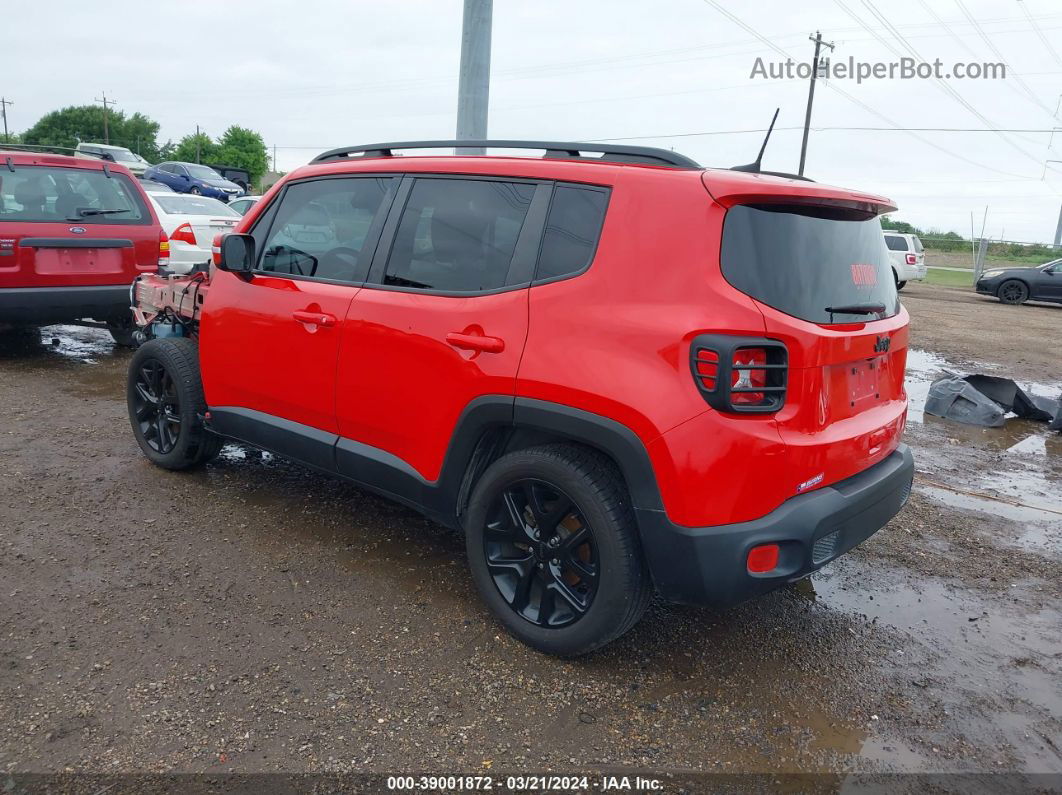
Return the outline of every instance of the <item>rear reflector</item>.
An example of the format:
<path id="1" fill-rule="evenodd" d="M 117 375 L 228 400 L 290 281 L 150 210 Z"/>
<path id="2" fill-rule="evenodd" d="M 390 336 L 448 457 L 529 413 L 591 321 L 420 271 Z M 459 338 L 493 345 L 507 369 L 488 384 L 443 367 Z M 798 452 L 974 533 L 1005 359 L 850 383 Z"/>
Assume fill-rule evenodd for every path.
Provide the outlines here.
<path id="1" fill-rule="evenodd" d="M 747 568 L 749 572 L 756 573 L 764 573 L 772 571 L 777 567 L 779 558 L 779 548 L 778 544 L 767 544 L 753 547 L 749 552 L 747 560 Z"/>

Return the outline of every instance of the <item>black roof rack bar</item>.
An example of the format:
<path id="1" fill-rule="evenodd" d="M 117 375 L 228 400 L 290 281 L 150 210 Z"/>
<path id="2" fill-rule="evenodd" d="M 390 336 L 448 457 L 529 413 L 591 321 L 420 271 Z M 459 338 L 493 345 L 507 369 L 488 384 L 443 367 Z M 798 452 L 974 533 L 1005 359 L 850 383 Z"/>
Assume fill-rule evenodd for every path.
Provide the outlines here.
<path id="1" fill-rule="evenodd" d="M 612 162 L 645 163 L 689 169 L 702 169 L 698 163 L 687 157 L 669 150 L 659 148 L 578 142 L 561 142 L 514 140 L 432 140 L 382 143 L 333 149 L 319 155 L 310 162 L 317 163 L 346 158 L 355 155 L 362 157 L 393 157 L 394 150 L 413 149 L 484 148 L 527 149 L 545 150 L 545 158 L 582 158 L 584 152 L 601 153 L 602 158 L 586 158 Z"/>

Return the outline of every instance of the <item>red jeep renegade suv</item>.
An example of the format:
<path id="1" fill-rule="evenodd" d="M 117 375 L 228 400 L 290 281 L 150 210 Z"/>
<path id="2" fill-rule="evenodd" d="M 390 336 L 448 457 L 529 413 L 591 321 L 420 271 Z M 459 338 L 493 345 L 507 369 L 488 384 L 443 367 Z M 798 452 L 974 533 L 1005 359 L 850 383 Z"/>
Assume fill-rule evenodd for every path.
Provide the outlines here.
<path id="1" fill-rule="evenodd" d="M 909 317 L 899 302 L 877 216 L 896 208 L 884 198 L 792 178 L 710 169 L 667 150 L 583 144 L 499 141 L 461 144 L 546 150 L 546 156 L 392 156 L 392 150 L 455 146 L 454 141 L 387 144 L 330 151 L 284 178 L 220 244 L 215 273 L 184 278 L 143 277 L 137 287 L 136 317 L 148 339 L 131 361 L 128 399 L 133 432 L 148 458 L 173 470 L 206 462 L 228 437 L 287 456 L 391 497 L 465 533 L 472 578 L 491 610 L 514 635 L 540 650 L 565 655 L 585 653 L 623 634 L 639 619 L 653 591 L 678 602 L 728 606 L 804 577 L 872 535 L 900 510 L 910 493 L 914 461 L 901 439 L 908 406 L 903 384 Z"/>
<path id="2" fill-rule="evenodd" d="M 158 271 L 161 257 L 167 257 L 169 244 L 143 190 L 126 167 L 103 161 L 37 152 L 0 149 L 0 326 L 32 326 L 90 318 L 106 324 L 117 341 L 131 344 L 130 285 L 139 274 Z"/>

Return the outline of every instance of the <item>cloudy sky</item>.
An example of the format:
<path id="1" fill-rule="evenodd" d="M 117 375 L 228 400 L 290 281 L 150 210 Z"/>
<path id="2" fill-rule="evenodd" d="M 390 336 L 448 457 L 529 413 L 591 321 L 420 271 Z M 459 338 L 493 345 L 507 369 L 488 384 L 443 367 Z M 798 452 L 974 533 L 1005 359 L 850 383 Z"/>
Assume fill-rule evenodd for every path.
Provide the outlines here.
<path id="1" fill-rule="evenodd" d="M 726 0 L 495 0 L 490 127 L 491 137 L 567 140 L 611 140 L 674 148 L 708 165 L 727 166 L 752 160 L 775 106 L 782 109 L 763 167 L 796 171 L 808 81 L 751 79 L 756 60 L 810 59 L 815 28 L 836 45 L 834 61 L 890 62 L 906 56 L 944 63 L 1004 62 L 1007 79 L 826 81 L 816 92 L 806 174 L 817 180 L 877 191 L 897 200 L 899 217 L 921 226 L 969 233 L 972 211 L 978 229 L 988 206 L 987 235 L 1013 240 L 1050 241 L 1062 202 L 1062 161 L 1062 131 L 1057 108 L 1062 89 L 1062 6 L 1055 0 L 769 0 L 737 3 Z M 8 0 L 4 16 L 5 67 L 0 92 L 16 103 L 7 110 L 13 130 L 24 130 L 50 109 L 90 102 L 104 91 L 126 112 L 140 111 L 161 122 L 163 140 L 192 132 L 196 124 L 215 136 L 232 122 L 255 128 L 276 151 L 278 168 L 289 171 L 328 147 L 377 141 L 454 137 L 462 0 L 170 1 L 55 4 Z M 893 128 L 950 128 L 903 132 Z"/>

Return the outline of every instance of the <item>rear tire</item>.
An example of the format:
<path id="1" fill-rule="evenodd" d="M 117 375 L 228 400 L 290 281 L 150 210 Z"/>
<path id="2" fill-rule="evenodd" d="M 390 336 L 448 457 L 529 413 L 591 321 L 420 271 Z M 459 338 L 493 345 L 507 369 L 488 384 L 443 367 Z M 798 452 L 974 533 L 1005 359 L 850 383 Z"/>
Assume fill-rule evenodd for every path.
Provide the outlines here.
<path id="1" fill-rule="evenodd" d="M 127 386 L 127 404 L 133 433 L 145 456 L 155 464 L 166 469 L 181 470 L 201 465 L 214 458 L 224 444 L 224 439 L 208 431 L 202 423 L 206 407 L 198 364 L 197 344 L 186 338 L 167 338 L 149 341 L 137 349 L 130 362 Z"/>
<path id="2" fill-rule="evenodd" d="M 1029 292 L 1027 285 L 1023 282 L 1017 279 L 1010 279 L 1002 283 L 997 290 L 997 296 L 1001 302 L 1005 304 L 1016 305 L 1023 304 L 1028 300 Z"/>
<path id="3" fill-rule="evenodd" d="M 111 321 L 107 322 L 107 328 L 117 346 L 129 348 L 137 348 L 137 343 L 134 335 L 137 330 L 130 317 L 119 321 Z"/>
<path id="4" fill-rule="evenodd" d="M 907 282 L 906 280 L 901 281 L 898 276 L 898 272 L 894 269 L 894 282 L 897 290 L 899 291 L 903 289 Z"/>
<path id="5" fill-rule="evenodd" d="M 473 581 L 484 601 L 511 634 L 535 649 L 552 655 L 575 656 L 595 650 L 624 634 L 642 617 L 652 593 L 650 577 L 642 554 L 631 504 L 620 472 L 610 460 L 596 451 L 568 444 L 553 444 L 509 453 L 493 463 L 474 486 L 466 517 L 466 544 Z"/>
<path id="6" fill-rule="evenodd" d="M 199 187 L 194 185 L 189 188 L 188 194 L 196 195 L 201 195 L 201 191 Z"/>

